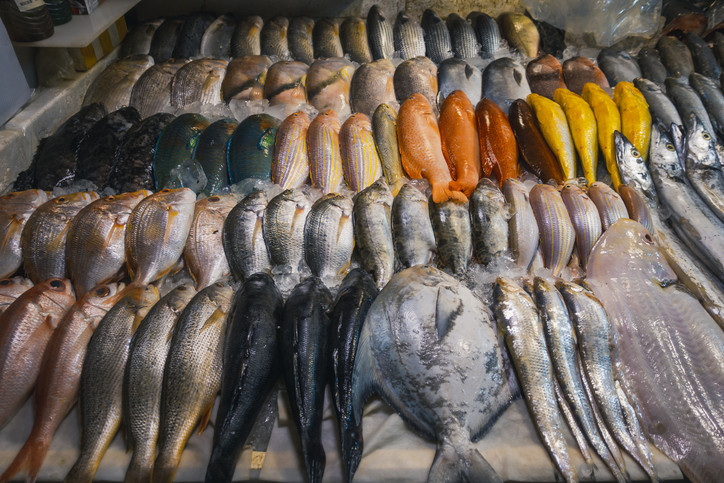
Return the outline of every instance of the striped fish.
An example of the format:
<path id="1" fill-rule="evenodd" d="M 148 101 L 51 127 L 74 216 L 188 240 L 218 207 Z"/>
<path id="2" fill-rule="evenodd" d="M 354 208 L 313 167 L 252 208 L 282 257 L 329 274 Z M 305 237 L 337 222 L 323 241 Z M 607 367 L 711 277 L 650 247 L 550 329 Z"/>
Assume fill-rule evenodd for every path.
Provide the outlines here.
<path id="1" fill-rule="evenodd" d="M 302 187 L 310 176 L 309 159 L 307 151 L 307 135 L 310 124 L 309 116 L 301 111 L 297 111 L 286 118 L 279 127 L 276 138 L 272 167 L 272 181 L 285 189 Z"/>
<path id="2" fill-rule="evenodd" d="M 345 180 L 350 189 L 357 191 L 361 191 L 369 186 L 382 175 L 381 162 L 374 139 L 371 123 L 368 117 L 362 113 L 356 113 L 348 118 L 342 126 L 339 133 L 342 161 L 342 166 Z"/>
<path id="3" fill-rule="evenodd" d="M 326 194 L 337 190 L 342 180 L 343 173 L 339 139 L 340 121 L 334 110 L 328 110 L 321 113 L 310 123 L 307 135 L 309 162 L 312 185 L 322 190 Z"/>

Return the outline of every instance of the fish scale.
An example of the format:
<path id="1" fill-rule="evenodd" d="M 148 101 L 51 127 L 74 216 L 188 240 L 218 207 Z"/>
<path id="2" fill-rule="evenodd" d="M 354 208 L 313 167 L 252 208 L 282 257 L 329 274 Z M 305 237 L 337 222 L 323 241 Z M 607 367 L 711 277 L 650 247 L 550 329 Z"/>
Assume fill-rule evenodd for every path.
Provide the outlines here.
<path id="1" fill-rule="evenodd" d="M 310 64 L 313 62 L 315 57 L 313 43 L 313 34 L 315 23 L 313 19 L 303 16 L 299 16 L 292 19 L 288 31 L 288 41 L 290 50 L 295 60 Z"/>
<path id="2" fill-rule="evenodd" d="M 529 196 L 530 204 L 540 231 L 540 245 L 545 267 L 552 271 L 553 276 L 558 276 L 562 269 L 567 265 L 574 247 L 575 239 L 575 232 L 565 205 L 560 194 L 556 188 L 550 185 L 538 184 L 530 190 Z"/>
<path id="3" fill-rule="evenodd" d="M 186 59 L 174 60 L 173 58 L 166 61 L 153 65 L 141 75 L 134 85 L 131 92 L 130 105 L 137 109 L 142 119 L 167 110 L 171 108 L 171 87 L 172 81 L 178 70 L 189 61 Z"/>
<path id="4" fill-rule="evenodd" d="M 431 9 L 428 9 L 423 12 L 421 23 L 424 33 L 424 39 L 426 51 L 425 55 L 432 60 L 435 64 L 439 64 L 446 59 L 454 56 L 449 31 L 443 20 Z"/>
<path id="5" fill-rule="evenodd" d="M 2 315 L 17 298 L 34 286 L 33 283 L 29 279 L 19 276 L 10 278 L 0 279 L 0 315 Z"/>
<path id="6" fill-rule="evenodd" d="M 328 18 L 323 18 L 315 23 L 313 31 L 314 58 L 342 57 L 344 54 L 339 35 L 339 25 L 334 19 Z"/>
<path id="7" fill-rule="evenodd" d="M 289 25 L 289 19 L 283 16 L 275 16 L 263 24 L 260 34 L 261 54 L 264 55 L 275 56 L 283 60 L 288 60 L 292 57 L 289 51 L 287 33 Z"/>
<path id="8" fill-rule="evenodd" d="M 415 57 L 425 55 L 424 32 L 420 24 L 416 19 L 405 12 L 401 10 L 396 17 L 393 31 L 394 43 L 394 47 L 395 51 L 400 53 L 401 58 L 404 60 Z"/>
<path id="9" fill-rule="evenodd" d="M 575 232 L 576 247 L 581 265 L 585 270 L 592 249 L 602 232 L 602 226 L 600 217 L 596 205 L 586 193 L 578 186 L 572 183 L 566 183 L 561 192 L 561 196 L 570 217 L 573 228 Z"/>
<path id="10" fill-rule="evenodd" d="M 363 19 L 356 17 L 349 17 L 345 19 L 340 28 L 340 38 L 343 48 L 344 53 L 349 56 L 350 60 L 362 64 L 373 61 L 369 44 L 366 24 Z"/>
<path id="11" fill-rule="evenodd" d="M 6 278 L 11 276 L 19 269 L 22 264 L 21 239 L 23 229 L 32 213 L 40 206 L 48 200 L 48 195 L 44 190 L 32 189 L 18 192 L 9 193 L 0 197 L 0 278 Z"/>
<path id="12" fill-rule="evenodd" d="M 298 272 L 304 259 L 304 232 L 306 220 L 311 206 L 308 198 L 300 189 L 286 190 L 270 200 L 265 211 L 263 222 L 263 233 L 272 266 L 279 269 L 286 270 L 292 273 Z"/>
<path id="13" fill-rule="evenodd" d="M 229 213 L 223 225 L 223 247 L 233 275 L 238 280 L 244 280 L 253 274 L 259 272 L 266 272 L 271 268 L 268 251 L 263 236 L 263 219 L 267 204 L 266 194 L 262 191 L 254 191 L 238 203 Z"/>
<path id="14" fill-rule="evenodd" d="M 331 110 L 320 113 L 310 124 L 307 133 L 307 141 L 309 157 L 310 176 L 312 185 L 320 189 L 325 193 L 336 191 L 341 183 L 343 178 L 342 158 L 341 156 L 339 134 L 341 126 L 337 114 Z"/>
<path id="15" fill-rule="evenodd" d="M 393 196 L 384 180 L 380 179 L 362 191 L 355 197 L 353 212 L 355 242 L 362 267 L 372 274 L 378 288 L 382 288 L 389 280 L 394 272 L 395 255 L 392 236 L 391 208 L 393 201 Z"/>
<path id="16" fill-rule="evenodd" d="M 393 30 L 383 11 L 377 5 L 373 5 L 368 12 L 367 23 L 368 38 L 373 60 L 382 59 L 391 59 L 393 54 L 394 48 Z"/>
<path id="17" fill-rule="evenodd" d="M 503 194 L 493 181 L 485 177 L 478 184 L 470 198 L 470 212 L 473 243 L 473 251 L 475 259 L 480 263 L 487 265 L 502 256 L 508 248 L 508 211 Z"/>
<path id="18" fill-rule="evenodd" d="M 238 24 L 232 36 L 231 43 L 231 54 L 232 58 L 255 55 L 261 55 L 261 33 L 264 23 L 261 17 L 257 16 L 249 16 L 241 19 Z"/>
<path id="19" fill-rule="evenodd" d="M 452 50 L 457 58 L 470 58 L 477 57 L 479 49 L 475 32 L 471 24 L 454 12 L 446 17 L 446 23 L 450 33 L 451 43 Z"/>
<path id="20" fill-rule="evenodd" d="M 408 268 L 415 265 L 427 265 L 431 263 L 436 251 L 435 237 L 430 219 L 428 201 L 424 194 L 410 184 L 404 183 L 395 198 L 392 205 L 392 230 L 396 257 L 401 268 Z"/>
<path id="21" fill-rule="evenodd" d="M 368 117 L 360 112 L 349 117 L 341 127 L 339 132 L 340 144 L 340 151 L 342 158 L 342 166 L 345 180 L 349 188 L 355 191 L 362 191 L 378 179 L 383 174 L 380 160 L 373 136 L 371 123 Z"/>
<path id="22" fill-rule="evenodd" d="M 273 182 L 279 185 L 284 189 L 298 188 L 305 184 L 309 178 L 310 171 L 307 144 L 307 137 L 310 121 L 306 113 L 299 111 L 290 115 L 280 124 L 275 141 L 274 155 L 271 172 L 271 178 Z"/>
<path id="23" fill-rule="evenodd" d="M 348 197 L 334 193 L 323 196 L 313 204 L 306 220 L 304 234 L 304 253 L 305 259 L 313 274 L 321 279 L 328 287 L 336 285 L 349 268 L 354 245 L 353 212 L 353 201 Z"/>
<path id="24" fill-rule="evenodd" d="M 480 55 L 483 58 L 490 58 L 500 47 L 501 37 L 500 30 L 496 21 L 487 14 L 479 12 L 473 12 L 468 15 L 468 19 L 472 19 L 473 27 L 481 48 Z"/>

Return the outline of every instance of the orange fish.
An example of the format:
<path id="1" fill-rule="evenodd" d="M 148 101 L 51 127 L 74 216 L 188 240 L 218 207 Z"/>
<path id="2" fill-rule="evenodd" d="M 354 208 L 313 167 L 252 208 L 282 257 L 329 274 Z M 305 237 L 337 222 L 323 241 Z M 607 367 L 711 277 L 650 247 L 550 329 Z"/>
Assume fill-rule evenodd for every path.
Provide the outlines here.
<path id="1" fill-rule="evenodd" d="M 465 93 L 457 89 L 446 97 L 441 107 L 440 113 L 439 126 L 441 137 L 442 150 L 454 180 L 450 184 L 450 188 L 456 191 L 462 191 L 468 198 L 477 186 L 481 176 L 480 151 L 474 108 Z"/>
<path id="2" fill-rule="evenodd" d="M 483 174 L 488 178 L 493 171 L 501 187 L 504 180 L 510 178 L 515 178 L 519 176 L 518 151 L 513 131 L 506 115 L 494 101 L 484 97 L 478 104 L 475 112 L 477 123 Z"/>
<path id="3" fill-rule="evenodd" d="M 464 204 L 468 199 L 463 193 L 450 188 L 451 174 L 442 151 L 441 140 L 437 120 L 430 103 L 423 95 L 418 93 L 407 98 L 402 104 L 398 113 L 397 132 L 402 165 L 409 177 L 413 179 L 426 178 L 432 186 L 432 198 L 435 203 L 441 203 L 451 199 Z"/>

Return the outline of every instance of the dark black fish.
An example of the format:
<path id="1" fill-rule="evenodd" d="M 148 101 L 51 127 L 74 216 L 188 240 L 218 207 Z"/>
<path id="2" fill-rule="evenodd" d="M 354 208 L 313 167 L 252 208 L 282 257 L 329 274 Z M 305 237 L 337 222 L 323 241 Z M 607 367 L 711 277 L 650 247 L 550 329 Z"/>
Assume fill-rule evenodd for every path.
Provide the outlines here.
<path id="1" fill-rule="evenodd" d="M 222 119 L 213 123 L 203 131 L 199 138 L 194 151 L 194 157 L 202 166 L 207 178 L 207 182 L 204 192 L 208 195 L 216 192 L 222 188 L 229 185 L 228 171 L 226 161 L 226 149 L 228 140 L 238 124 L 233 119 Z"/>
<path id="2" fill-rule="evenodd" d="M 713 51 L 709 46 L 707 42 L 693 32 L 690 32 L 686 35 L 685 42 L 692 55 L 696 72 L 697 72 L 718 82 L 718 80 L 722 72 Z"/>
<path id="3" fill-rule="evenodd" d="M 154 184 L 152 168 L 152 163 L 159 135 L 168 124 L 176 118 L 172 114 L 164 113 L 159 113 L 148 117 L 127 131 L 116 153 L 116 160 L 105 187 L 109 187 L 120 193 L 137 191 L 143 189 L 154 191 Z"/>
<path id="4" fill-rule="evenodd" d="M 19 181 L 33 179 L 31 187 L 49 191 L 62 182 L 73 179 L 76 167 L 76 152 L 84 136 L 92 126 L 106 115 L 106 110 L 102 104 L 91 104 L 83 108 L 64 123 L 50 136 L 41 140 L 36 152 L 30 168 L 19 176 Z"/>
<path id="5" fill-rule="evenodd" d="M 472 12 L 467 16 L 471 21 L 481 48 L 480 51 L 480 56 L 484 58 L 490 58 L 499 47 L 502 37 L 497 22 L 487 14 L 480 12 Z"/>
<path id="6" fill-rule="evenodd" d="M 184 18 L 180 18 L 170 18 L 165 20 L 156 30 L 152 39 L 149 54 L 157 64 L 171 58 L 181 29 L 184 23 Z"/>
<path id="7" fill-rule="evenodd" d="M 78 147 L 77 156 L 76 179 L 83 179 L 91 181 L 98 187 L 104 186 L 107 182 L 115 160 L 116 152 L 126 132 L 133 126 L 141 121 L 140 115 L 134 107 L 125 107 L 109 114 L 94 124 L 92 128 L 88 131 Z"/>
<path id="8" fill-rule="evenodd" d="M 321 482 L 326 462 L 326 457 L 321 438 L 321 428 L 325 388 L 328 376 L 328 341 L 330 321 L 327 313 L 332 304 L 331 294 L 319 278 L 310 277 L 296 286 L 286 301 L 280 327 L 279 340 L 279 356 L 292 414 L 300 439 L 308 480 L 312 483 Z"/>
<path id="9" fill-rule="evenodd" d="M 642 73 L 643 77 L 653 82 L 662 89 L 665 89 L 664 81 L 668 75 L 667 69 L 663 64 L 657 50 L 648 47 L 644 47 L 638 52 L 637 60 Z"/>
<path id="10" fill-rule="evenodd" d="M 555 57 L 562 58 L 566 45 L 564 39 L 566 32 L 546 22 L 537 20 L 528 14 L 538 30 L 540 38 L 540 52 L 549 53 Z"/>
<path id="11" fill-rule="evenodd" d="M 185 20 L 179 31 L 177 40 L 172 55 L 175 58 L 189 58 L 198 57 L 200 53 L 201 40 L 204 33 L 216 18 L 210 14 L 200 13 L 188 16 Z"/>
<path id="12" fill-rule="evenodd" d="M 360 332 L 368 311 L 378 292 L 375 283 L 370 274 L 360 268 L 356 268 L 346 276 L 339 289 L 331 316 L 330 355 L 331 359 L 332 391 L 339 427 L 345 473 L 348 481 L 352 480 L 351 469 L 358 467 L 361 458 L 362 448 L 361 440 L 362 436 L 361 429 L 354 421 L 351 411 L 352 376 Z"/>
<path id="13" fill-rule="evenodd" d="M 206 482 L 232 481 L 238 458 L 258 415 L 279 377 L 277 326 L 281 319 L 283 304 L 282 296 L 269 275 L 258 273 L 248 278 L 240 290 L 236 293 L 230 316 L 224 349 L 223 379 L 221 385 L 221 397 L 215 425 L 213 448 L 206 474 Z"/>

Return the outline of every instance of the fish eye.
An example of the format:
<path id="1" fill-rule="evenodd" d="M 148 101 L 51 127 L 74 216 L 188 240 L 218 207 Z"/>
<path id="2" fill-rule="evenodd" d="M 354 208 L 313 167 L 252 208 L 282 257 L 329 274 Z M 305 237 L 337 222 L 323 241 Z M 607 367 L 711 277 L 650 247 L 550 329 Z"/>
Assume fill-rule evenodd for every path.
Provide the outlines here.
<path id="1" fill-rule="evenodd" d="M 675 150 L 674 146 L 670 143 L 666 143 L 666 149 L 670 151 L 674 151 Z"/>
<path id="2" fill-rule="evenodd" d="M 640 157 L 641 155 L 638 150 L 634 149 L 632 149 L 631 154 L 635 157 Z"/>
<path id="3" fill-rule="evenodd" d="M 115 196 L 111 195 L 110 197 L 109 195 L 106 199 L 109 201 L 114 201 L 116 199 Z"/>
<path id="4" fill-rule="evenodd" d="M 49 286 L 56 289 L 60 289 L 64 288 L 64 285 L 62 281 L 55 279 L 57 280 L 52 280 L 49 285 L 51 285 Z"/>
<path id="5" fill-rule="evenodd" d="M 5 280 L 0 281 L 0 285 L 7 285 L 11 283 L 11 281 L 7 279 L 3 279 Z M 52 282 L 51 285 L 52 287 Z"/>
<path id="6" fill-rule="evenodd" d="M 58 200 L 59 202 L 63 202 L 67 200 L 66 199 L 65 197 L 59 197 Z"/>
<path id="7" fill-rule="evenodd" d="M 110 291 L 108 287 L 100 287 L 95 290 L 95 292 L 96 296 L 103 297 L 104 297 L 110 294 Z"/>
<path id="8" fill-rule="evenodd" d="M 222 287 L 224 286 L 223 283 L 219 282 L 218 281 L 215 285 L 218 287 Z"/>
<path id="9" fill-rule="evenodd" d="M 165 189 L 161 190 L 161 193 L 166 193 L 170 192 L 170 189 Z"/>
<path id="10" fill-rule="evenodd" d="M 179 291 L 183 291 L 187 290 L 186 286 L 182 286 L 184 285 L 180 286 L 177 288 Z"/>
<path id="11" fill-rule="evenodd" d="M 210 203 L 211 202 L 216 202 L 220 201 L 220 198 L 217 196 L 213 196 L 208 199 Z"/>
<path id="12" fill-rule="evenodd" d="M 653 239 L 649 233 L 647 233 L 644 235 L 644 239 L 647 243 L 652 244 L 653 244 Z"/>
<path id="13" fill-rule="evenodd" d="M 706 140 L 710 140 L 711 138 L 711 137 L 707 132 L 703 132 L 702 135 L 702 137 Z"/>

